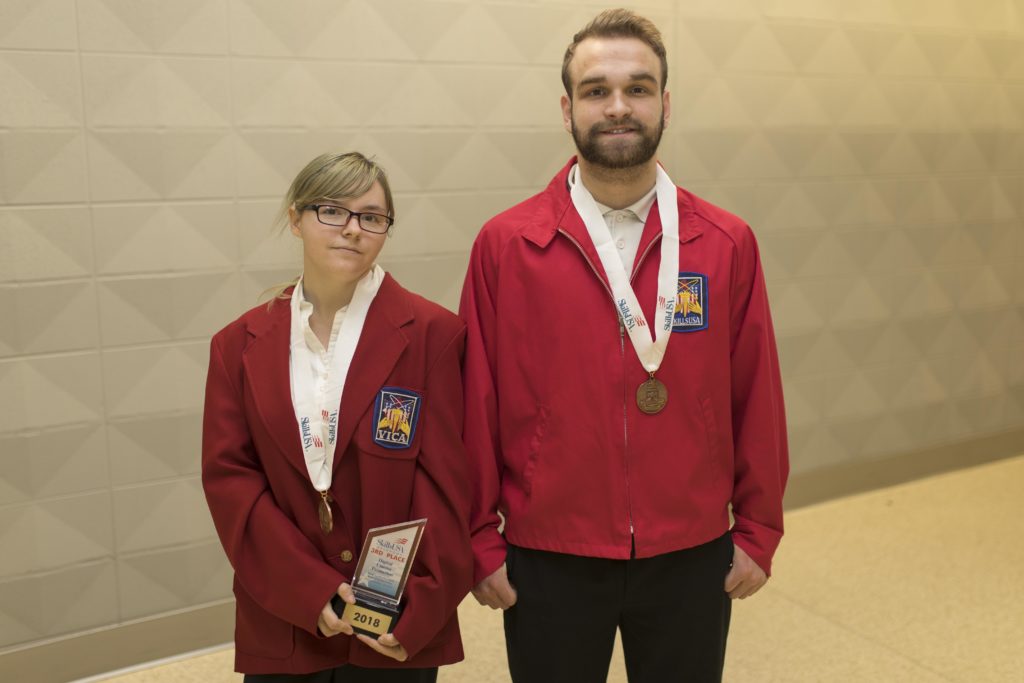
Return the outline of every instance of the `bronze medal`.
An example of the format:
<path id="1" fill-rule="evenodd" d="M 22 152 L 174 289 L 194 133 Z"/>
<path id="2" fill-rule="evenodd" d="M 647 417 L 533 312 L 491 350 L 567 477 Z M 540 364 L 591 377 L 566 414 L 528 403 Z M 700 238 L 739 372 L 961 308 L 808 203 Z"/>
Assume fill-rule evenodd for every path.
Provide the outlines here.
<path id="1" fill-rule="evenodd" d="M 320 526 L 323 533 L 328 534 L 333 530 L 333 515 L 330 506 L 329 497 L 326 492 L 320 492 L 321 498 L 318 505 L 318 513 Z"/>
<path id="2" fill-rule="evenodd" d="M 646 414 L 652 415 L 660 412 L 667 405 L 668 395 L 666 386 L 659 380 L 654 377 L 652 373 L 649 379 L 642 383 L 638 388 L 636 398 L 639 409 Z"/>

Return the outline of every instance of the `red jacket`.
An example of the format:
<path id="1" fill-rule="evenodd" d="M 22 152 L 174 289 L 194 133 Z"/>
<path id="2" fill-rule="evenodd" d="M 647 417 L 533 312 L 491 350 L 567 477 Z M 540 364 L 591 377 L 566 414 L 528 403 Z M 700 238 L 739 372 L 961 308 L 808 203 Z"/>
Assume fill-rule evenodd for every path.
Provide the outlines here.
<path id="1" fill-rule="evenodd" d="M 462 413 L 460 364 L 464 346 L 464 325 L 448 311 L 405 290 L 387 275 L 368 313 L 343 393 L 332 487 L 334 528 L 328 536 L 320 530 L 317 511 L 319 496 L 309 480 L 291 400 L 289 368 L 290 308 L 286 300 L 255 307 L 212 338 L 203 431 L 202 479 L 213 520 L 235 574 L 237 671 L 248 673 L 310 673 L 349 663 L 364 667 L 427 667 L 459 661 L 463 655 L 455 610 L 471 585 L 472 565 L 467 522 L 470 502 L 467 486 L 469 471 L 461 439 Z M 346 635 L 325 638 L 318 633 L 316 620 L 341 583 L 350 581 L 368 528 L 423 518 L 428 519 L 404 598 L 406 608 L 393 632 L 411 656 L 404 664 L 386 658 Z M 375 400 L 384 386 L 414 392 L 421 397 L 418 420 L 407 449 L 384 448 L 375 442 Z"/>
<path id="2" fill-rule="evenodd" d="M 486 223 L 473 247 L 459 311 L 468 324 L 464 377 L 466 400 L 465 441 L 474 466 L 475 496 L 471 517 L 476 582 L 492 573 L 504 560 L 505 541 L 529 548 L 605 558 L 629 558 L 634 540 L 636 557 L 648 557 L 708 542 L 728 531 L 730 503 L 734 515 L 733 538 L 767 573 L 782 532 L 782 498 L 788 467 L 782 388 L 766 291 L 754 236 L 743 221 L 679 188 L 680 276 L 703 281 L 702 311 L 693 314 L 686 331 L 672 332 L 658 377 L 669 390 L 668 404 L 659 415 L 646 415 L 636 407 L 636 389 L 647 377 L 620 323 L 601 262 L 570 197 L 566 180 L 574 158 L 543 191 Z M 656 203 L 644 228 L 631 281 L 647 320 L 653 320 L 659 262 L 660 219 Z M 504 540 L 498 532 L 498 510 L 505 519 Z"/>

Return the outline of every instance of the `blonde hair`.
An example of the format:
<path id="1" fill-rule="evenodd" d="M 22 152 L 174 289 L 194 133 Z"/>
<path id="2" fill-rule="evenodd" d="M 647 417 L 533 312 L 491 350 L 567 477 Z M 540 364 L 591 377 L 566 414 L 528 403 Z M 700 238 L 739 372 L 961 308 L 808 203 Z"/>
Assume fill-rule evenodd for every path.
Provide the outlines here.
<path id="1" fill-rule="evenodd" d="M 385 170 L 373 160 L 358 152 L 321 154 L 309 162 L 294 178 L 282 202 L 274 223 L 277 230 L 282 233 L 289 224 L 289 210 L 293 207 L 299 212 L 311 204 L 324 200 L 336 201 L 357 198 L 367 193 L 378 182 L 385 193 L 387 215 L 394 220 L 395 212 L 392 193 Z M 270 294 L 269 308 L 276 299 L 286 299 L 285 290 L 297 283 L 296 279 L 270 287 L 259 295 L 261 299 Z"/>
<path id="2" fill-rule="evenodd" d="M 574 36 L 564 55 L 561 76 L 564 87 L 570 100 L 572 99 L 572 85 L 569 73 L 569 65 L 573 58 L 578 44 L 589 38 L 636 38 L 648 45 L 659 59 L 661 66 L 661 88 L 663 92 L 667 82 L 668 67 L 667 55 L 660 31 L 652 21 L 624 8 L 604 10 Z"/>

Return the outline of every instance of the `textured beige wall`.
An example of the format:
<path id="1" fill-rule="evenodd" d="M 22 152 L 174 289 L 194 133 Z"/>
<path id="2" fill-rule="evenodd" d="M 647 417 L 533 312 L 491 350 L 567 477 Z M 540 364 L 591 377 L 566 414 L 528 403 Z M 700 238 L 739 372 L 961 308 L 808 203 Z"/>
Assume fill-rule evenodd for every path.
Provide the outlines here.
<path id="1" fill-rule="evenodd" d="M 451 307 L 456 304 L 470 242 L 483 219 L 540 188 L 572 151 L 560 125 L 558 64 L 567 39 L 601 6 L 587 2 L 380 0 L 1 0 L 0 25 L 0 649 L 214 602 L 230 596 L 230 574 L 208 519 L 198 478 L 199 421 L 209 335 L 253 303 L 261 288 L 297 273 L 296 245 L 270 234 L 269 222 L 292 175 L 320 151 L 356 149 L 378 156 L 392 175 L 400 219 L 385 264 L 407 285 Z M 674 118 L 661 155 L 675 180 L 744 216 L 756 227 L 769 279 L 784 365 L 795 471 L 801 472 L 995 434 L 1024 426 L 1024 2 L 1020 0 L 651 0 L 633 5 L 657 21 L 669 42 Z"/>

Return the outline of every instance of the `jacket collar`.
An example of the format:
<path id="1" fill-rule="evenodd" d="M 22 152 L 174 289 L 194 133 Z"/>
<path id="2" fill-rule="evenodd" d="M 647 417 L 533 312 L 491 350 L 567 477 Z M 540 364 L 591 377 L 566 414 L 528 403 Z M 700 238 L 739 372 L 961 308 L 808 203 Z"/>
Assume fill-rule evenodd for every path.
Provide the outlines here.
<path id="1" fill-rule="evenodd" d="M 596 251 L 582 221 L 571 200 L 568 184 L 568 174 L 578 158 L 574 155 L 552 180 L 540 196 L 541 205 L 522 232 L 523 237 L 541 248 L 546 248 L 560 229 L 571 236 L 585 251 L 597 268 L 601 266 Z M 702 234 L 703 228 L 695 211 L 689 194 L 677 186 L 680 228 L 680 243 L 689 242 Z M 648 216 L 641 238 L 637 256 L 642 255 L 661 234 L 660 216 L 656 200 Z"/>
<path id="2" fill-rule="evenodd" d="M 409 340 L 402 328 L 415 318 L 405 290 L 387 273 L 370 307 L 352 362 L 352 370 L 347 376 L 342 398 L 334 463 L 336 469 L 353 435 L 355 428 L 398 361 Z M 246 384 L 250 388 L 260 418 L 282 452 L 304 476 L 308 476 L 291 398 L 289 353 L 291 314 L 288 302 L 275 300 L 269 310 L 251 320 L 246 328 L 252 339 L 243 354 Z"/>

